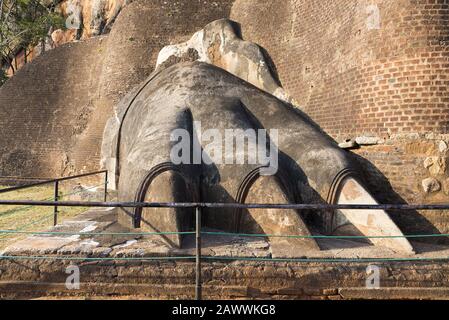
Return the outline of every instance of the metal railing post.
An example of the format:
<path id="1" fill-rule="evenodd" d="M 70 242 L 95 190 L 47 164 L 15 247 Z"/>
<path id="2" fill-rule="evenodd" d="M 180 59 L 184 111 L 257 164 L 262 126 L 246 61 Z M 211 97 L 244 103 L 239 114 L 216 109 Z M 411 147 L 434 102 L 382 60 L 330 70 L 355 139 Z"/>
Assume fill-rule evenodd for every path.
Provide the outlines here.
<path id="1" fill-rule="evenodd" d="M 195 300 L 200 300 L 202 299 L 202 295 L 201 272 L 201 208 L 202 207 L 199 206 L 195 207 L 196 215 L 196 277 L 195 296 Z"/>
<path id="2" fill-rule="evenodd" d="M 108 201 L 107 200 L 107 195 L 108 179 L 108 172 L 106 169 L 105 174 L 104 190 L 104 202 Z"/>
<path id="3" fill-rule="evenodd" d="M 59 182 L 57 179 L 54 184 L 54 200 L 56 203 L 59 199 Z M 55 202 L 54 209 L 54 226 L 58 225 L 57 224 L 58 216 L 58 207 Z"/>

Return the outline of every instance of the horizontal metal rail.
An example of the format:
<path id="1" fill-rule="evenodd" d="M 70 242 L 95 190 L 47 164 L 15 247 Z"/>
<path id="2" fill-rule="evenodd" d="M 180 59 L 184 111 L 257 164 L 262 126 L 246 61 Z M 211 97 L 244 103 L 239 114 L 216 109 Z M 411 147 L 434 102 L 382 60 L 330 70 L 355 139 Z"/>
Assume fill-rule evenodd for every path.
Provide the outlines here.
<path id="1" fill-rule="evenodd" d="M 45 177 L 28 177 L 10 176 L 0 176 L 0 180 L 18 180 L 33 181 L 31 180 L 38 181 L 43 181 L 52 179 L 53 178 Z"/>
<path id="2" fill-rule="evenodd" d="M 99 171 L 91 172 L 72 176 L 50 179 L 23 185 L 2 189 L 0 189 L 0 194 L 2 194 L 10 192 L 44 185 L 49 184 L 53 184 L 54 190 L 54 201 L 52 206 L 54 207 L 53 212 L 54 210 L 53 219 L 53 225 L 57 226 L 58 218 L 58 203 L 60 199 L 59 192 L 59 183 L 63 181 L 71 180 L 84 177 L 91 176 L 99 174 L 104 174 L 104 201 L 107 201 L 108 170 L 101 170 Z M 33 206 L 36 204 L 31 204 L 29 205 Z"/>
<path id="3" fill-rule="evenodd" d="M 42 181 L 32 183 L 13 187 L 2 189 L 0 189 L 0 194 L 3 193 L 29 188 L 57 182 L 75 179 L 99 174 L 106 174 L 108 170 L 100 170 L 102 171 L 97 171 L 73 176 L 65 177 L 50 179 Z"/>
<path id="4" fill-rule="evenodd" d="M 274 238 L 310 239 L 384 239 L 407 238 L 436 238 L 449 237 L 449 234 L 426 234 L 404 235 L 376 236 L 350 236 L 304 235 L 263 234 L 234 233 L 224 232 L 217 232 L 201 231 L 200 234 L 205 235 L 233 237 Z M 22 231 L 22 229 L 14 230 L 0 230 L 0 235 L 5 234 L 45 235 L 60 236 L 71 236 L 75 235 L 90 236 L 147 236 L 170 235 L 192 235 L 196 234 L 196 231 L 166 232 L 78 232 L 44 231 Z"/>
<path id="5" fill-rule="evenodd" d="M 449 204 L 379 204 L 375 205 L 359 204 L 251 204 L 229 203 L 202 203 L 198 202 L 186 203 L 174 203 L 170 202 L 166 203 L 150 202 L 100 202 L 78 201 L 44 201 L 22 200 L 0 200 L 0 205 L 22 205 L 45 206 L 74 207 L 98 207 L 135 208 L 139 207 L 146 208 L 224 208 L 261 209 L 294 209 L 335 210 L 342 209 L 365 210 L 444 210 L 449 209 Z"/>

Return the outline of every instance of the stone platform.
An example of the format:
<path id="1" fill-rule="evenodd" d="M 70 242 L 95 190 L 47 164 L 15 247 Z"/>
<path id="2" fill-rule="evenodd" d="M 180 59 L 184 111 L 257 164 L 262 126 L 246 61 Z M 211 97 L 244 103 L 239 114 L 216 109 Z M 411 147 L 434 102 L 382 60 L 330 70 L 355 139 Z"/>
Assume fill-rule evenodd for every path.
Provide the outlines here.
<path id="1" fill-rule="evenodd" d="M 449 276 L 447 260 L 440 260 L 449 256 L 449 247 L 413 242 L 417 254 L 409 257 L 414 258 L 435 258 L 435 261 L 397 261 L 375 262 L 362 261 L 340 262 L 313 261 L 301 262 L 275 261 L 242 261 L 241 258 L 281 258 L 322 259 L 407 258 L 390 250 L 355 241 L 328 239 L 318 240 L 322 251 L 296 252 L 290 246 L 280 243 L 273 247 L 263 238 L 205 235 L 202 242 L 204 259 L 202 263 L 203 295 L 205 299 L 233 298 L 238 299 L 259 299 L 264 298 L 287 299 L 434 299 L 449 298 Z M 117 210 L 92 210 L 49 230 L 63 233 L 59 235 L 34 235 L 14 243 L 1 253 L 5 257 L 13 256 L 34 257 L 25 259 L 0 259 L 0 298 L 120 298 L 165 299 L 194 298 L 195 262 L 193 258 L 195 251 L 193 236 L 188 236 L 184 249 L 172 249 L 156 236 L 111 235 L 73 235 L 69 233 L 121 233 L 126 231 L 116 223 Z M 66 269 L 70 265 L 77 265 L 80 269 L 80 290 L 69 290 L 64 286 L 67 278 Z M 366 267 L 371 264 L 380 267 L 380 289 L 366 289 Z M 188 257 L 182 260 L 166 259 L 173 256 Z M 224 260 L 218 257 L 232 257 L 236 259 Z M 67 256 L 74 260 L 60 259 Z M 147 260 L 158 257 L 163 260 Z M 94 258 L 107 258 L 99 261 Z M 42 259 L 43 255 L 51 259 Z"/>

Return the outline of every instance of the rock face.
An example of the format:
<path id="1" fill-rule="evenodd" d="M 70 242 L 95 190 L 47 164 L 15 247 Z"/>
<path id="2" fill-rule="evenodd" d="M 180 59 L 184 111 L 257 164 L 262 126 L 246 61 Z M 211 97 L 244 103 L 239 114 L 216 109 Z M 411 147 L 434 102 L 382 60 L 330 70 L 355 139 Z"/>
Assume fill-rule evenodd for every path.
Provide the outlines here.
<path id="1" fill-rule="evenodd" d="M 55 46 L 59 46 L 67 42 L 80 39 L 85 39 L 109 32 L 113 23 L 124 6 L 131 2 L 130 0 L 65 0 L 57 7 L 66 18 L 66 31 L 60 29 L 53 31 L 51 36 Z"/>
<path id="2" fill-rule="evenodd" d="M 180 44 L 165 46 L 159 54 L 157 61 L 157 67 L 161 68 L 177 62 L 184 57 L 189 56 L 189 52 L 195 52 L 192 59 L 188 60 L 207 62 L 226 70 L 234 75 L 279 98 L 288 102 L 292 102 L 292 98 L 288 95 L 275 78 L 272 71 L 270 63 L 263 51 L 262 48 L 252 42 L 244 41 L 238 36 L 238 24 L 226 19 L 221 19 L 208 24 L 205 28 L 195 33 L 189 41 Z"/>
<path id="3" fill-rule="evenodd" d="M 449 196 L 449 178 L 448 178 L 444 180 L 443 185 L 443 190 L 445 194 Z"/>

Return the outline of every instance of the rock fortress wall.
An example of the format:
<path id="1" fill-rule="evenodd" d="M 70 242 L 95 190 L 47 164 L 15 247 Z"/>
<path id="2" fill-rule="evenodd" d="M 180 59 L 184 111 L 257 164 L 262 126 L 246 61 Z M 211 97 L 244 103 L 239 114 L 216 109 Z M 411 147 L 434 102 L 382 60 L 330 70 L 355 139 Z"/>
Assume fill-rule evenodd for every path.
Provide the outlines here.
<path id="1" fill-rule="evenodd" d="M 99 169 L 101 143 L 104 125 L 119 100 L 153 71 L 159 51 L 165 46 L 189 40 L 194 33 L 213 20 L 229 17 L 240 24 L 243 39 L 255 42 L 264 48 L 273 62 L 282 86 L 300 108 L 304 111 L 337 141 L 356 140 L 362 147 L 351 151 L 362 167 L 369 187 L 381 202 L 437 203 L 449 201 L 449 115 L 448 74 L 449 40 L 448 36 L 449 0 L 345 0 L 323 1 L 290 0 L 274 1 L 251 0 L 189 1 L 102 1 L 96 16 L 97 1 L 71 1 L 80 7 L 84 23 L 82 31 L 56 32 L 53 37 L 60 46 L 45 53 L 23 68 L 0 89 L 0 130 L 1 136 L 0 176 L 57 176 Z M 397 213 L 392 216 L 404 232 L 431 231 L 449 232 L 449 221 L 443 212 Z M 84 40 L 62 44 L 76 38 L 75 32 Z M 97 37 L 99 28 L 110 33 Z M 65 0 L 61 8 L 66 10 L 70 2 Z"/>

